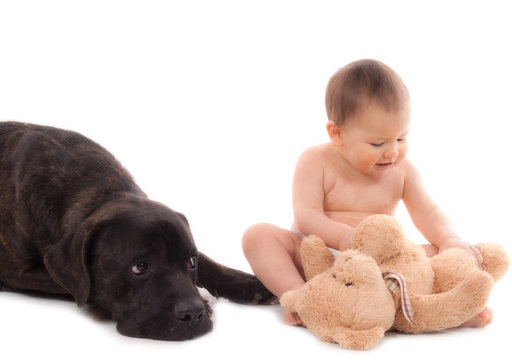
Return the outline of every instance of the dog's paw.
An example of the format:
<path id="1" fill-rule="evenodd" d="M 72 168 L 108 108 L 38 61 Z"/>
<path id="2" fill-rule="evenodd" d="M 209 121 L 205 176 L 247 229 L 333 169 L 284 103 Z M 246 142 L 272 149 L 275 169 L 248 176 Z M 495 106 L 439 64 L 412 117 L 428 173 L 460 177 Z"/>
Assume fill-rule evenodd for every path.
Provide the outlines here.
<path id="1" fill-rule="evenodd" d="M 277 297 L 265 288 L 264 289 L 264 290 L 262 294 L 256 292 L 252 304 L 267 305 L 275 304 L 277 300 Z"/>

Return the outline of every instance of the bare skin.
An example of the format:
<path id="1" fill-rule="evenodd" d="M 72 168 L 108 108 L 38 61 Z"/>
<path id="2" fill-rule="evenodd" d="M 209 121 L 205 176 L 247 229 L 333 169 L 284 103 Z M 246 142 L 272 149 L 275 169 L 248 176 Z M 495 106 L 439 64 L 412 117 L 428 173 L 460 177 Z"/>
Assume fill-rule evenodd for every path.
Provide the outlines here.
<path id="1" fill-rule="evenodd" d="M 343 251 L 350 246 L 355 227 L 366 217 L 376 214 L 393 215 L 399 202 L 403 201 L 416 227 L 430 243 L 424 246 L 427 255 L 432 256 L 451 247 L 461 247 L 472 253 L 477 263 L 481 264 L 482 256 L 476 247 L 461 240 L 454 231 L 449 221 L 425 190 L 418 172 L 405 157 L 407 152 L 407 137 L 409 122 L 409 107 L 406 103 L 399 112 L 387 112 L 374 103 L 354 116 L 341 126 L 330 121 L 326 126 L 331 142 L 308 148 L 297 161 L 293 182 L 294 232 L 268 224 L 257 224 L 247 230 L 243 238 L 244 252 L 255 274 L 269 290 L 279 297 L 287 291 L 299 288 L 305 283 L 299 253 L 301 238 L 296 232 L 306 235 L 314 234 L 322 238 L 329 247 Z M 469 322 L 465 326 L 480 327 L 487 325 L 492 318 L 491 309 L 487 309 Z M 283 321 L 288 324 L 303 324 L 297 314 L 284 311 Z"/>

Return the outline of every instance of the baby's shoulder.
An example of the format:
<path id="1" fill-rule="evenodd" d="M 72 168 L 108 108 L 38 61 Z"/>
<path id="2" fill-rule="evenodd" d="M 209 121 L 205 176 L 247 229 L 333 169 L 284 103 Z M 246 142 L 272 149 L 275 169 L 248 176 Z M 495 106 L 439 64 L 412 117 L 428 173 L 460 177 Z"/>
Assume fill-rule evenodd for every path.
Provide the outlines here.
<path id="1" fill-rule="evenodd" d="M 297 161 L 295 171 L 296 176 L 300 176 L 301 174 L 309 178 L 315 175 L 322 176 L 324 169 L 326 166 L 328 156 L 326 147 L 325 143 L 321 145 L 311 146 L 302 152 Z"/>
<path id="2" fill-rule="evenodd" d="M 303 151 L 299 158 L 299 162 L 313 162 L 318 164 L 323 162 L 329 159 L 332 155 L 332 150 L 329 143 L 312 146 L 308 148 Z"/>
<path id="3" fill-rule="evenodd" d="M 406 178 L 415 178 L 419 176 L 419 173 L 417 169 L 409 159 L 404 159 L 401 165 L 401 167 Z"/>

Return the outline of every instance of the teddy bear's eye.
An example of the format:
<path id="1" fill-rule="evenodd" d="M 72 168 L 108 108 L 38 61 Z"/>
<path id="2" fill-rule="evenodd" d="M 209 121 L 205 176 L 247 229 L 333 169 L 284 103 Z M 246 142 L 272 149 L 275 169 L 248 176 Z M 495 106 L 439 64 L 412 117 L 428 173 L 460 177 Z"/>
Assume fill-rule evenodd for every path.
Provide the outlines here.
<path id="1" fill-rule="evenodd" d="M 336 279 L 336 274 L 332 274 L 332 278 L 335 279 Z"/>
<path id="2" fill-rule="evenodd" d="M 348 287 L 353 286 L 353 283 L 352 282 L 348 282 L 344 284 L 346 285 L 344 286 Z"/>

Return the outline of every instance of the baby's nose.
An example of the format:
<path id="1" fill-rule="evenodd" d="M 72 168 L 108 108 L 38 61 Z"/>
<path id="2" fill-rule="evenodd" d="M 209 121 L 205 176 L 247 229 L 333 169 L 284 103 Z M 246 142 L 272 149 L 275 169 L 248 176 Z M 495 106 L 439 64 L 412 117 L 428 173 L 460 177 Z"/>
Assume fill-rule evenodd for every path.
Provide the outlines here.
<path id="1" fill-rule="evenodd" d="M 398 148 L 396 147 L 394 147 L 388 150 L 384 153 L 385 158 L 390 159 L 394 159 L 399 156 Z"/>

